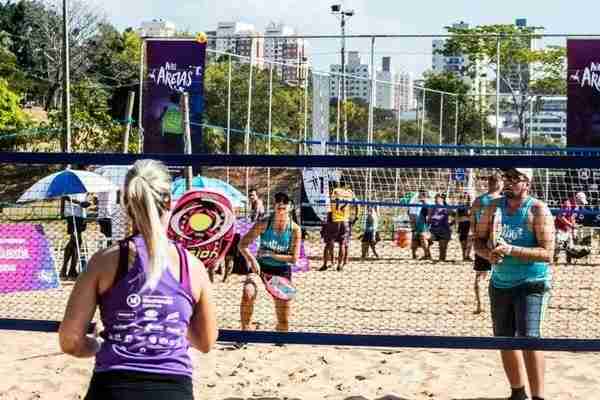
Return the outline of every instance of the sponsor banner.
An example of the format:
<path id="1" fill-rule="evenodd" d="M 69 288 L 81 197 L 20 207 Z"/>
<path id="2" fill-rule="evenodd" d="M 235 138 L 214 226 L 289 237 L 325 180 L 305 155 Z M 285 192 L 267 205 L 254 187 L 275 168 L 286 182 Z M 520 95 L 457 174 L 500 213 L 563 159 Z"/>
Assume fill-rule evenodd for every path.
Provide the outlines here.
<path id="1" fill-rule="evenodd" d="M 142 100 L 143 104 L 142 118 L 144 133 L 144 153 L 184 153 L 184 145 L 182 111 L 180 105 L 181 94 L 185 92 L 189 94 L 189 99 L 192 147 L 192 153 L 200 153 L 202 149 L 202 137 L 201 120 L 204 99 L 203 92 L 206 49 L 206 43 L 190 40 L 175 41 L 171 40 L 151 40 L 146 42 L 145 55 L 146 62 L 144 75 Z"/>
<path id="2" fill-rule="evenodd" d="M 41 225 L 31 224 L 0 224 L 0 293 L 43 290 L 58 288 L 59 282 L 54 260 L 50 245 Z"/>
<path id="3" fill-rule="evenodd" d="M 302 226 L 320 226 L 322 222 L 326 221 L 330 203 L 330 199 L 329 195 L 331 191 L 331 182 L 338 182 L 340 177 L 339 171 L 333 169 L 323 168 L 306 168 L 302 170 L 303 182 L 303 188 L 301 214 Z"/>
<path id="4" fill-rule="evenodd" d="M 567 43 L 568 73 L 567 126 L 567 145 L 573 147 L 600 147 L 600 40 L 584 39 L 569 39 Z"/>

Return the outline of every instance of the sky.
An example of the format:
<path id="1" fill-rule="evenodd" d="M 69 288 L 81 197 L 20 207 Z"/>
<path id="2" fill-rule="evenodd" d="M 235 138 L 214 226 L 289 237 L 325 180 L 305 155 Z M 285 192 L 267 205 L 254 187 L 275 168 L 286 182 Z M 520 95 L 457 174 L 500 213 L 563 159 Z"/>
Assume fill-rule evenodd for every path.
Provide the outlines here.
<path id="1" fill-rule="evenodd" d="M 529 25 L 545 27 L 545 33 L 562 33 L 585 34 L 600 33 L 598 0 L 503 0 L 499 1 L 481 0 L 423 0 L 415 1 L 393 0 L 225 0 L 218 1 L 186 0 L 153 1 L 149 0 L 104 0 L 100 3 L 109 20 L 118 28 L 138 27 L 142 21 L 161 19 L 172 21 L 180 29 L 195 32 L 215 29 L 219 21 L 239 21 L 253 24 L 261 32 L 270 21 L 280 21 L 295 28 L 298 33 L 312 35 L 340 33 L 339 19 L 330 13 L 330 4 L 341 3 L 347 9 L 353 9 L 356 14 L 347 22 L 347 34 L 445 34 L 444 27 L 455 22 L 464 21 L 473 25 L 511 23 L 517 18 L 527 18 Z M 392 70 L 403 70 L 412 73 L 416 79 L 425 70 L 431 67 L 431 38 L 397 38 L 393 39 L 378 39 L 375 44 L 375 62 L 378 69 L 383 56 L 392 56 Z M 310 51 L 314 69 L 327 70 L 330 63 L 339 62 L 340 39 L 310 39 Z M 348 39 L 346 49 L 360 51 L 363 63 L 369 64 L 370 50 L 370 39 Z M 565 39 L 544 40 L 545 44 L 565 44 Z"/>

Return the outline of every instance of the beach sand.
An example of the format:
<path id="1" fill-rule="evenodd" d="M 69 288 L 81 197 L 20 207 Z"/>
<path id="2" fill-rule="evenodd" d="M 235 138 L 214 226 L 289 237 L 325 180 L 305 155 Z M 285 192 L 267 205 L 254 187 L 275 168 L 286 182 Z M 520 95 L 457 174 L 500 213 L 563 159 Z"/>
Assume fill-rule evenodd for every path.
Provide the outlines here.
<path id="1" fill-rule="evenodd" d="M 271 345 L 250 345 L 240 350 L 226 344 L 219 344 L 207 355 L 192 350 L 195 369 L 194 382 L 196 399 L 234 400 L 249 399 L 341 399 L 406 399 L 500 400 L 507 396 L 508 391 L 497 351 L 348 348 L 289 345 L 282 348 Z M 85 393 L 93 369 L 93 359 L 77 359 L 61 354 L 57 342 L 57 334 L 4 331 L 0 333 L 0 399 L 13 400 L 40 399 L 57 400 L 81 399 Z M 547 352 L 547 399 L 597 399 L 600 377 L 597 372 L 600 361 L 600 354 Z"/>
<path id="2" fill-rule="evenodd" d="M 196 399 L 238 400 L 245 399 L 436 399 L 491 400 L 506 398 L 509 392 L 497 351 L 363 348 L 288 345 L 282 348 L 271 345 L 249 345 L 241 350 L 223 342 L 207 355 L 193 351 Z M 309 247 L 312 271 L 294 276 L 299 291 L 298 298 L 293 307 L 290 330 L 305 332 L 445 335 L 452 336 L 491 336 L 487 283 L 483 283 L 484 314 L 474 315 L 472 284 L 474 275 L 471 264 L 460 262 L 411 261 L 408 249 L 399 249 L 386 242 L 379 246 L 383 259 L 359 261 L 360 243 L 354 240 L 351 252 L 352 260 L 343 273 L 332 270 L 318 273 L 320 244 L 312 243 Z M 56 333 L 0 331 L 0 399 L 79 399 L 83 397 L 93 369 L 93 359 L 76 359 L 59 353 Z M 599 263 L 597 257 L 588 264 L 554 266 L 554 286 L 546 323 L 544 337 L 597 338 L 600 325 L 600 278 L 594 270 Z M 547 400 L 598 399 L 600 354 L 551 352 L 547 356 Z M 0 318 L 22 318 L 60 320 L 73 282 L 66 282 L 57 289 L 47 291 L 12 293 L 0 296 Z M 215 291 L 220 328 L 239 329 L 239 303 L 242 277 L 234 275 L 224 284 L 216 274 Z M 275 324 L 272 301 L 261 288 L 254 318 L 262 330 L 272 330 Z M 457 259 L 457 243 L 452 243 L 451 258 Z M 60 253 L 56 252 L 58 266 Z"/>

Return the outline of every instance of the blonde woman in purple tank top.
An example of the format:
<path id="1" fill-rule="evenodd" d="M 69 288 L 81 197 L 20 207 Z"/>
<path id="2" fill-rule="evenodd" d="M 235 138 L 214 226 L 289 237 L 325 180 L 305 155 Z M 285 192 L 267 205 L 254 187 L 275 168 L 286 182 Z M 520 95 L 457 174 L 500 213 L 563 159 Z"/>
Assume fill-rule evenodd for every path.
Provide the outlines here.
<path id="1" fill-rule="evenodd" d="M 190 346 L 206 353 L 212 349 L 217 337 L 216 315 L 208 275 L 202 263 L 181 247 L 169 241 L 166 234 L 171 204 L 170 191 L 171 179 L 164 165 L 154 160 L 141 160 L 136 162 L 127 175 L 123 192 L 123 203 L 133 223 L 135 234 L 114 246 L 96 253 L 89 261 L 87 271 L 80 275 L 70 296 L 59 332 L 60 347 L 65 353 L 78 357 L 95 357 L 95 368 L 85 400 L 114 399 L 193 400 L 192 365 L 189 353 Z M 103 329 L 98 337 L 85 333 L 98 307 L 100 311 Z"/>

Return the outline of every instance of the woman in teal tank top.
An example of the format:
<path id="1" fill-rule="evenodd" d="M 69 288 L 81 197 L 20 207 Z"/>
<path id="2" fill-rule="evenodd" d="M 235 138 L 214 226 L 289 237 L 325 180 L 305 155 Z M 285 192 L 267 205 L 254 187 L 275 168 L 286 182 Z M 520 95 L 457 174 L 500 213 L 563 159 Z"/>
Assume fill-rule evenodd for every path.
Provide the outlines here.
<path id="1" fill-rule="evenodd" d="M 292 221 L 291 214 L 290 200 L 287 194 L 279 192 L 274 197 L 274 211 L 272 215 L 256 223 L 244 237 L 240 240 L 239 249 L 254 273 L 263 273 L 285 277 L 291 280 L 292 274 L 292 266 L 299 260 L 300 251 L 301 231 L 299 226 Z M 257 293 L 257 287 L 250 273 L 244 284 L 242 298 L 240 307 L 241 323 L 242 330 L 249 330 Z M 277 321 L 276 331 L 287 331 L 289 326 L 289 318 L 291 307 L 291 301 L 283 301 L 274 298 Z M 259 239 L 258 251 L 256 257 L 250 252 L 249 245 Z"/>

